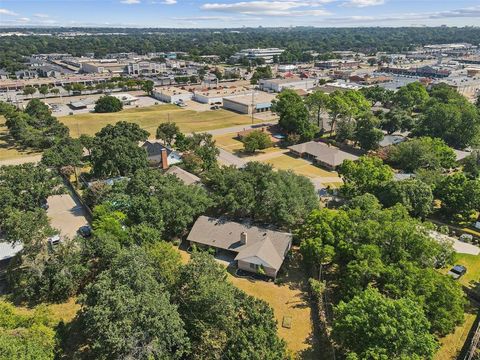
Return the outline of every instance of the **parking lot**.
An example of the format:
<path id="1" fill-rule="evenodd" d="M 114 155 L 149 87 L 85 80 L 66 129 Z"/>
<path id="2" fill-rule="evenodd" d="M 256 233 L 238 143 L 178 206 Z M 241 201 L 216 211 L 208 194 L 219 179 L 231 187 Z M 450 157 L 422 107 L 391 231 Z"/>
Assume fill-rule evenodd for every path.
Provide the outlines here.
<path id="1" fill-rule="evenodd" d="M 50 219 L 52 227 L 59 230 L 61 236 L 72 238 L 76 236 L 77 231 L 80 227 L 88 224 L 86 216 L 86 212 L 82 205 L 69 194 L 64 194 L 62 195 L 58 195 L 50 196 L 47 201 L 49 206 L 47 213 Z"/>

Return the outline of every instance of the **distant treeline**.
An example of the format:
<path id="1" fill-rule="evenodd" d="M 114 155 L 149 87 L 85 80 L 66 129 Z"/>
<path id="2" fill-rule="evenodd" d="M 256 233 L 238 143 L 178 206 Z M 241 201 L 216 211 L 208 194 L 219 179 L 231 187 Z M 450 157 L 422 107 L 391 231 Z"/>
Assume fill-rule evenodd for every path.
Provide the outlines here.
<path id="1" fill-rule="evenodd" d="M 97 57 L 101 57 L 108 53 L 121 52 L 135 52 L 141 54 L 165 51 L 186 51 L 192 56 L 216 54 L 225 59 L 240 49 L 256 47 L 278 47 L 287 49 L 290 61 L 301 60 L 303 52 L 307 50 L 314 50 L 322 53 L 337 50 L 354 50 L 370 53 L 378 51 L 397 52 L 411 50 L 420 45 L 456 42 L 480 43 L 480 28 L 470 27 L 382 28 L 377 27 L 367 28 L 325 28 L 297 27 L 295 28 L 256 28 L 228 29 L 122 29 L 88 28 L 28 29 L 34 33 L 49 33 L 56 34 L 69 31 L 87 32 L 100 35 L 90 35 L 67 38 L 40 35 L 3 37 L 0 43 L 0 67 L 12 71 L 21 66 L 21 56 L 39 53 L 70 53 L 76 56 L 92 53 Z M 4 29 L 0 31 L 24 31 L 25 29 Z M 117 35 L 123 32 L 127 35 Z"/>

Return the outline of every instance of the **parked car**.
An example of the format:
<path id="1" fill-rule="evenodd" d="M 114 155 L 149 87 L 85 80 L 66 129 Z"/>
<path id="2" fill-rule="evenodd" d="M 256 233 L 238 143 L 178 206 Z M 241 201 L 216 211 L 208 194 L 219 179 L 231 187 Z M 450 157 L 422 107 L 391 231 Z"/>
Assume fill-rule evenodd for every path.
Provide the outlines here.
<path id="1" fill-rule="evenodd" d="M 92 230 L 90 226 L 88 225 L 84 225 L 79 228 L 77 232 L 78 232 L 79 235 L 85 238 L 87 238 L 91 236 L 92 234 Z"/>
<path id="2" fill-rule="evenodd" d="M 51 249 L 53 249 L 61 242 L 61 238 L 59 234 L 53 236 L 48 238 L 48 243 Z"/>
<path id="3" fill-rule="evenodd" d="M 465 274 L 467 270 L 465 266 L 461 265 L 455 265 L 448 273 L 452 278 L 456 280 L 458 279 Z"/>
<path id="4" fill-rule="evenodd" d="M 211 106 L 210 109 L 211 110 L 218 110 L 220 107 L 217 105 L 213 105 L 215 106 Z"/>

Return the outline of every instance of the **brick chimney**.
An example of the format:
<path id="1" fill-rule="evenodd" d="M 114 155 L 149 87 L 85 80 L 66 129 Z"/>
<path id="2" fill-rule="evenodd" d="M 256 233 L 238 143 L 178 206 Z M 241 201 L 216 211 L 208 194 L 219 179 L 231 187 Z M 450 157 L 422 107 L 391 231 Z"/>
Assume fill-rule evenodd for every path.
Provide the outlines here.
<path id="1" fill-rule="evenodd" d="M 243 245 L 247 245 L 247 234 L 246 232 L 242 232 L 240 235 L 240 243 Z"/>
<path id="2" fill-rule="evenodd" d="M 161 150 L 161 166 L 163 170 L 168 169 L 169 165 L 168 164 L 167 150 L 164 148 L 162 149 Z"/>

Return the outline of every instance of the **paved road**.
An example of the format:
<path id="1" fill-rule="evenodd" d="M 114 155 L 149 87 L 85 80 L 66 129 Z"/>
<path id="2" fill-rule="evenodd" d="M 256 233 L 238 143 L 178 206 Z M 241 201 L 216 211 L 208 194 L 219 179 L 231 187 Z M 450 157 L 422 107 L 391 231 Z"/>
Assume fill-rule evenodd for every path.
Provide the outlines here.
<path id="1" fill-rule="evenodd" d="M 59 230 L 61 235 L 71 238 L 75 237 L 75 236 L 79 227 L 89 224 L 88 223 L 85 210 L 81 204 L 69 194 L 65 194 L 61 195 L 57 195 L 51 196 L 47 199 L 49 207 L 47 211 L 48 217 L 50 218 L 52 227 Z"/>
<path id="2" fill-rule="evenodd" d="M 440 233 L 441 232 L 431 230 L 429 233 L 432 238 L 438 241 L 451 241 L 454 250 L 458 253 L 468 254 L 473 255 L 480 255 L 480 248 L 472 244 L 466 243 L 459 240 L 457 238 Z"/>

